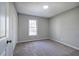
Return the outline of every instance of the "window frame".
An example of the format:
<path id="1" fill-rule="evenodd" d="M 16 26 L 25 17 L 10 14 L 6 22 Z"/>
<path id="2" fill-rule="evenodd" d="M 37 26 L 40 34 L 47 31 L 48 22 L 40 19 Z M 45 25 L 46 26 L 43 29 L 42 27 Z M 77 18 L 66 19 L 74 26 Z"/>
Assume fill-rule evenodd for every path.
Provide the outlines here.
<path id="1" fill-rule="evenodd" d="M 29 20 L 29 32 L 28 35 L 31 36 L 37 36 L 38 33 L 37 32 L 37 20 L 36 20 L 30 19 L 32 20 Z M 34 28 L 32 25 L 33 24 L 30 24 L 30 21 L 36 21 L 34 22 L 36 23 Z M 33 34 L 32 29 L 33 29 L 35 33 L 36 34 Z M 35 28 L 36 30 L 34 30 Z M 32 35 L 31 33 L 32 31 Z"/>

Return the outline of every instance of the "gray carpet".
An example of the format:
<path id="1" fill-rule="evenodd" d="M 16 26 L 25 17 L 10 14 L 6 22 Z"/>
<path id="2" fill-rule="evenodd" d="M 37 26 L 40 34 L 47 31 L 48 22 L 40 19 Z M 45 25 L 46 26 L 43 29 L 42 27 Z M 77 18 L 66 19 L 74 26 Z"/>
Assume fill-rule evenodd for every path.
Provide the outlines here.
<path id="1" fill-rule="evenodd" d="M 79 56 L 79 51 L 74 49 L 61 44 L 54 41 L 48 40 L 39 40 L 41 41 L 36 41 L 24 43 L 17 44 L 14 52 L 14 56 Z"/>

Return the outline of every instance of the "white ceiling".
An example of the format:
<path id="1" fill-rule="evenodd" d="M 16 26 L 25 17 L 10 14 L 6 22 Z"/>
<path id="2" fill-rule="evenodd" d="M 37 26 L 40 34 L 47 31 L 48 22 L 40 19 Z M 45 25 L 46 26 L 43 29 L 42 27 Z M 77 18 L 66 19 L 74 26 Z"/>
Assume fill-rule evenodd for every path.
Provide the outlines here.
<path id="1" fill-rule="evenodd" d="M 51 17 L 56 15 L 60 13 L 68 10 L 73 8 L 77 6 L 79 6 L 79 3 L 77 2 L 16 2 L 15 5 L 16 9 L 18 13 L 26 14 L 35 16 L 46 17 Z M 48 9 L 44 10 L 43 7 L 44 5 L 48 5 Z"/>

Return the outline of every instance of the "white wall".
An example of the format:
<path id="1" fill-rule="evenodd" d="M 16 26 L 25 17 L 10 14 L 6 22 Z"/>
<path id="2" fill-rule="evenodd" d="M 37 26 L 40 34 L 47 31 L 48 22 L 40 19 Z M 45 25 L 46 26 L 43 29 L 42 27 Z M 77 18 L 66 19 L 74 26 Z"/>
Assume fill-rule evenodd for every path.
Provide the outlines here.
<path id="1" fill-rule="evenodd" d="M 19 32 L 18 31 L 19 35 L 18 33 L 19 37 L 18 42 L 24 42 L 36 40 L 46 39 L 50 38 L 48 36 L 48 19 L 43 18 L 39 17 L 31 16 L 27 15 L 19 14 L 19 30 L 18 28 Z M 38 33 L 37 36 L 29 36 L 28 33 L 29 26 L 28 28 L 29 24 L 28 26 L 29 23 L 27 22 L 32 19 L 33 21 L 33 19 L 36 20 L 37 20 L 37 24 L 38 30 L 37 29 Z"/>
<path id="2" fill-rule="evenodd" d="M 17 42 L 18 36 L 18 18 L 16 10 L 13 3 L 9 3 L 9 39 L 12 40 L 13 49 L 14 49 Z"/>
<path id="3" fill-rule="evenodd" d="M 51 39 L 62 43 L 66 45 L 70 46 L 74 48 L 79 49 L 79 7 L 77 7 L 73 9 L 68 11 L 64 12 L 63 13 L 51 18 L 49 22 L 50 26 L 49 24 L 50 28 L 50 33 Z"/>

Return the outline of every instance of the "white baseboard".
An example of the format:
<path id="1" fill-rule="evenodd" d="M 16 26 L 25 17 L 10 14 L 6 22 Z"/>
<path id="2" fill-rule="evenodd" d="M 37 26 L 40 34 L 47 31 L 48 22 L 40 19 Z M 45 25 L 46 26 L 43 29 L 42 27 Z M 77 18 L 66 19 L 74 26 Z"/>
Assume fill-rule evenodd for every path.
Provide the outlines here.
<path id="1" fill-rule="evenodd" d="M 28 42 L 35 41 L 42 40 L 46 40 L 44 39 L 37 39 L 39 40 L 35 39 L 37 40 L 28 40 L 22 41 L 18 41 L 17 44 L 20 43 Z"/>
<path id="2" fill-rule="evenodd" d="M 52 40 L 60 43 L 65 45 L 74 49 L 79 50 L 79 48 L 71 45 L 69 44 L 67 44 L 63 42 L 56 40 L 50 39 Z"/>

